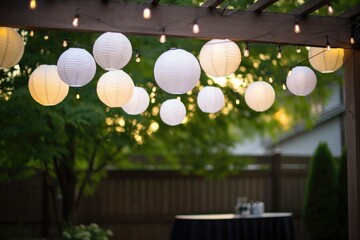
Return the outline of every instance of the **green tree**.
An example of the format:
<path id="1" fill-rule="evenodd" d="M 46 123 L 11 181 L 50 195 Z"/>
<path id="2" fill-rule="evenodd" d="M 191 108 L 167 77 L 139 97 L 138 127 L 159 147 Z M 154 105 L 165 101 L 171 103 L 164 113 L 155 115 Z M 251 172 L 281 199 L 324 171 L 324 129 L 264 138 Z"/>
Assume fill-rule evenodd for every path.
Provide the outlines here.
<path id="1" fill-rule="evenodd" d="M 333 157 L 326 143 L 319 143 L 319 144 L 311 160 L 308 175 L 305 192 L 304 208 L 303 212 L 305 224 L 311 240 L 325 240 L 338 239 L 338 231 L 336 211 L 337 203 L 336 179 L 337 179 L 336 169 Z"/>

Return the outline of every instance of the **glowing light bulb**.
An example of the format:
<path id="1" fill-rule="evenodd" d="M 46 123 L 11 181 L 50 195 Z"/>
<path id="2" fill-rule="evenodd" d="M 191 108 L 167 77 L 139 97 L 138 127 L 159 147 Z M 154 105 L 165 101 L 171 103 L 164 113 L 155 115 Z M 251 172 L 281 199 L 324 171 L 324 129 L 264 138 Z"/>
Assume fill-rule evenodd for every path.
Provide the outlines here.
<path id="1" fill-rule="evenodd" d="M 74 27 L 78 27 L 79 23 L 79 16 L 80 15 L 76 14 L 72 22 L 72 24 Z"/>
<path id="2" fill-rule="evenodd" d="M 30 0 L 29 4 L 29 8 L 32 10 L 35 10 L 37 8 L 37 4 L 36 0 Z"/>
<path id="3" fill-rule="evenodd" d="M 285 83 L 282 84 L 282 89 L 285 90 L 287 89 Z"/>
<path id="4" fill-rule="evenodd" d="M 269 77 L 269 82 L 272 83 L 273 83 L 273 78 L 271 77 Z"/>
<path id="5" fill-rule="evenodd" d="M 135 56 L 135 61 L 138 63 L 141 61 L 140 54 L 137 53 Z"/>
<path id="6" fill-rule="evenodd" d="M 166 41 L 166 35 L 164 34 L 162 34 L 159 39 L 160 44 L 161 43 L 165 43 Z"/>
<path id="7" fill-rule="evenodd" d="M 47 36 L 46 34 L 44 37 L 45 40 L 48 40 L 49 38 L 48 34 Z"/>
<path id="8" fill-rule="evenodd" d="M 200 32 L 200 30 L 199 26 L 196 22 L 193 24 L 193 28 L 192 29 L 194 34 L 196 34 Z"/>
<path id="9" fill-rule="evenodd" d="M 350 41 L 351 44 L 355 44 L 356 42 L 353 36 L 351 36 Z"/>
<path id="10" fill-rule="evenodd" d="M 296 50 L 297 53 L 301 53 L 301 48 L 298 46 Z"/>
<path id="11" fill-rule="evenodd" d="M 150 8 L 145 8 L 143 11 L 143 18 L 146 19 L 150 19 L 151 17 L 151 12 Z"/>
<path id="12" fill-rule="evenodd" d="M 296 33 L 300 33 L 301 31 L 301 30 L 300 26 L 298 22 L 295 22 L 294 28 L 294 32 Z"/>
<path id="13" fill-rule="evenodd" d="M 289 77 L 292 73 L 292 70 L 289 70 L 288 75 Z"/>
<path id="14" fill-rule="evenodd" d="M 328 4 L 328 6 L 327 10 L 329 15 L 332 15 L 334 12 L 334 10 L 331 4 Z"/>
<path id="15" fill-rule="evenodd" d="M 30 32 L 30 37 L 33 37 L 34 35 L 34 31 L 32 29 Z"/>
<path id="16" fill-rule="evenodd" d="M 278 49 L 277 58 L 280 59 L 282 58 L 282 55 L 281 48 L 279 45 Z"/>
<path id="17" fill-rule="evenodd" d="M 80 95 L 77 91 L 76 95 L 76 99 L 79 100 L 80 99 Z"/>
<path id="18" fill-rule="evenodd" d="M 62 45 L 65 49 L 68 45 L 68 44 L 66 40 L 63 40 L 63 43 Z"/>
<path id="19" fill-rule="evenodd" d="M 245 48 L 244 53 L 244 57 L 248 57 L 249 55 L 249 49 L 247 48 Z"/>

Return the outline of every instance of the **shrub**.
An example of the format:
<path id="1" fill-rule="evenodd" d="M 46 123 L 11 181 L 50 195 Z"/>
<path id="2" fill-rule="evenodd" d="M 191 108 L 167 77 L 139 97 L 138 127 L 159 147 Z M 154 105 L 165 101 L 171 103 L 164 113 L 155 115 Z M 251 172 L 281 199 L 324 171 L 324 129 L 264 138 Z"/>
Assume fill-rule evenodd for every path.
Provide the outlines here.
<path id="1" fill-rule="evenodd" d="M 63 230 L 62 235 L 64 239 L 73 240 L 108 240 L 113 234 L 111 230 L 105 230 L 100 228 L 97 224 L 93 223 L 89 225 L 68 226 Z"/>

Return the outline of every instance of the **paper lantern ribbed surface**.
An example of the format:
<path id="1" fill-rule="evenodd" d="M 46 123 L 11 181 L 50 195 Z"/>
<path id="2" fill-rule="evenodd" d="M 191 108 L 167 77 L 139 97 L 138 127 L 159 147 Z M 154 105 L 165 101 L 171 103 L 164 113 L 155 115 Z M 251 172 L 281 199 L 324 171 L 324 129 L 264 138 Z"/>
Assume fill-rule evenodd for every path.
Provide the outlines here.
<path id="1" fill-rule="evenodd" d="M 22 57 L 24 52 L 24 45 L 22 37 L 17 33 L 17 31 L 11 28 L 5 27 L 0 27 L 0 69 L 2 68 L 7 69 L 12 67 L 18 63 Z"/>
<path id="2" fill-rule="evenodd" d="M 111 71 L 107 72 L 101 76 L 97 84 L 97 94 L 99 98 L 103 103 L 109 107 L 121 107 L 130 100 L 133 94 L 134 88 L 134 84 L 131 78 L 128 74 L 121 70 Z"/>
<path id="3" fill-rule="evenodd" d="M 154 69 L 154 74 L 155 80 L 161 89 L 169 93 L 174 94 L 183 94 L 193 89 L 199 81 L 200 76 L 201 72 L 200 66 L 195 56 L 188 52 L 184 50 L 180 49 L 172 49 L 167 51 L 160 55 L 155 64 Z"/>
<path id="4" fill-rule="evenodd" d="M 57 104 L 64 100 L 67 95 L 69 90 L 69 86 L 64 82 L 63 82 L 58 74 L 56 65 L 41 65 L 36 69 L 34 70 L 30 76 L 28 84 L 29 90 L 31 95 L 33 99 L 42 105 L 47 106 L 52 106 Z"/>
<path id="5" fill-rule="evenodd" d="M 134 91 L 132 96 L 130 100 L 122 107 L 123 109 L 127 114 L 134 115 L 140 114 L 146 110 L 149 105 L 149 96 L 145 89 L 140 87 L 134 87 Z"/>
<path id="6" fill-rule="evenodd" d="M 93 78 L 96 72 L 96 64 L 94 59 L 90 53 L 83 49 L 77 48 L 70 48 L 62 53 L 58 60 L 57 65 L 58 74 L 63 81 L 72 87 L 81 87 L 85 85 L 90 82 Z"/>
<path id="7" fill-rule="evenodd" d="M 173 126 L 180 124 L 184 119 L 186 115 L 186 110 L 184 104 L 179 100 L 175 99 L 171 99 L 164 102 L 163 102 L 160 108 L 160 117 L 164 123 L 168 125 Z"/>
<path id="8" fill-rule="evenodd" d="M 269 83 L 262 81 L 255 81 L 257 82 L 252 82 L 247 88 L 245 92 L 245 101 L 248 106 L 255 111 L 260 112 L 262 112 L 268 110 L 273 104 L 275 100 L 275 92 L 273 88 Z"/>
<path id="9" fill-rule="evenodd" d="M 106 32 L 97 38 L 94 44 L 93 49 L 93 54 L 96 61 L 103 69 L 108 70 L 112 70 L 121 69 L 130 61 L 132 54 L 132 47 L 130 42 L 126 36 L 120 33 Z"/>
<path id="10" fill-rule="evenodd" d="M 239 47 L 235 43 L 228 39 L 213 39 L 205 44 L 202 48 L 200 52 L 199 58 L 202 69 L 209 75 L 213 77 L 225 77 L 235 72 L 239 66 L 241 61 L 241 53 Z"/>
<path id="11" fill-rule="evenodd" d="M 337 70 L 343 65 L 344 51 L 343 49 L 339 48 L 331 48 L 329 52 L 326 48 L 323 48 L 311 47 L 308 53 L 309 61 L 312 67 L 318 71 L 324 73 L 329 73 L 333 72 Z"/>
<path id="12" fill-rule="evenodd" d="M 288 77 L 287 75 L 286 83 L 287 87 L 292 94 L 299 96 L 305 96 L 311 93 L 315 88 L 317 83 L 317 79 L 315 73 L 309 68 L 305 66 L 298 66 L 294 68 L 293 68 L 290 75 Z"/>
<path id="13" fill-rule="evenodd" d="M 207 86 L 200 90 L 197 98 L 197 102 L 199 107 L 203 112 L 210 113 L 214 113 L 220 111 L 223 107 L 225 103 L 225 100 L 224 95 L 220 88 L 211 86 Z"/>

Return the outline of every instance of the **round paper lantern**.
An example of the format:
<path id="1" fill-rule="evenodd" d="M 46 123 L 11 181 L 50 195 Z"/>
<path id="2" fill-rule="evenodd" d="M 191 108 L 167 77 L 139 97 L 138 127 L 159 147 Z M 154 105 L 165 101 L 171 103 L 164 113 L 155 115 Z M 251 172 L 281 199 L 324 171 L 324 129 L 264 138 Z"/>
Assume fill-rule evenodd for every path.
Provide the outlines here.
<path id="1" fill-rule="evenodd" d="M 213 77 L 225 77 L 235 72 L 239 66 L 241 61 L 241 53 L 239 47 L 235 43 L 228 39 L 213 39 L 205 44 L 202 48 L 200 52 L 199 58 L 202 69 L 209 75 Z"/>
<path id="2" fill-rule="evenodd" d="M 96 64 L 91 54 L 84 49 L 76 48 L 70 48 L 62 53 L 58 60 L 57 65 L 58 74 L 63 81 L 72 87 L 81 87 L 85 85 L 90 82 L 93 78 L 95 74 L 96 70 Z"/>
<path id="3" fill-rule="evenodd" d="M 273 88 L 269 83 L 262 81 L 255 81 L 257 82 L 252 82 L 247 88 L 245 92 L 245 101 L 249 107 L 250 108 L 254 110 L 254 111 L 261 112 L 268 110 L 273 104 L 275 100 L 275 92 Z"/>
<path id="4" fill-rule="evenodd" d="M 18 63 L 22 57 L 24 52 L 24 45 L 22 37 L 19 35 L 17 31 L 11 28 L 5 27 L 0 27 L 0 69 L 7 69 L 12 67 Z"/>
<path id="5" fill-rule="evenodd" d="M 291 74 L 287 76 L 286 83 L 287 87 L 292 94 L 299 96 L 305 96 L 311 93 L 315 88 L 317 83 L 317 79 L 315 73 L 309 68 L 305 66 L 297 66 L 291 70 Z"/>
<path id="6" fill-rule="evenodd" d="M 146 110 L 149 105 L 149 96 L 145 89 L 140 87 L 134 87 L 134 91 L 132 96 L 130 100 L 122 107 L 123 109 L 127 114 L 134 115 L 140 114 Z"/>
<path id="7" fill-rule="evenodd" d="M 329 73 L 333 72 L 337 70 L 343 65 L 344 51 L 343 49 L 339 48 L 331 48 L 329 52 L 326 48 L 323 48 L 311 47 L 308 53 L 309 61 L 313 68 L 322 73 Z"/>
<path id="8" fill-rule="evenodd" d="M 175 99 L 171 99 L 164 102 L 163 102 L 160 108 L 160 117 L 164 123 L 168 125 L 173 126 L 180 124 L 184 119 L 186 115 L 186 110 L 184 104 L 179 100 Z"/>
<path id="9" fill-rule="evenodd" d="M 28 84 L 29 90 L 31 95 L 34 100 L 42 105 L 47 106 L 52 106 L 57 104 L 64 100 L 67 95 L 69 90 L 69 86 L 64 82 L 63 82 L 58 74 L 56 65 L 41 65 L 34 70 L 30 76 Z"/>
<path id="10" fill-rule="evenodd" d="M 193 89 L 199 81 L 200 76 L 201 72 L 200 66 L 195 56 L 188 52 L 184 50 L 180 49 L 172 49 L 167 51 L 160 55 L 155 64 L 154 69 L 154 74 L 155 80 L 161 89 L 169 93 L 174 94 L 183 94 Z"/>
<path id="11" fill-rule="evenodd" d="M 220 111 L 223 107 L 225 103 L 225 100 L 224 95 L 220 88 L 211 86 L 205 86 L 199 93 L 197 98 L 197 102 L 199 107 L 203 112 L 210 113 L 214 113 Z"/>
<path id="12" fill-rule="evenodd" d="M 133 94 L 134 88 L 134 84 L 131 78 L 128 74 L 121 70 L 113 70 L 115 71 L 110 71 L 101 76 L 97 84 L 97 94 L 99 98 L 103 103 L 109 107 L 121 107 L 130 100 Z"/>
<path id="13" fill-rule="evenodd" d="M 94 44 L 93 49 L 93 54 L 96 61 L 103 69 L 108 70 L 112 70 L 121 69 L 130 61 L 132 54 L 132 47 L 130 42 L 126 36 L 120 33 L 106 32 L 97 38 Z"/>

